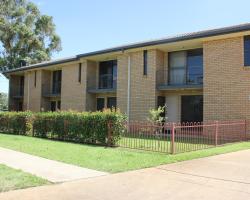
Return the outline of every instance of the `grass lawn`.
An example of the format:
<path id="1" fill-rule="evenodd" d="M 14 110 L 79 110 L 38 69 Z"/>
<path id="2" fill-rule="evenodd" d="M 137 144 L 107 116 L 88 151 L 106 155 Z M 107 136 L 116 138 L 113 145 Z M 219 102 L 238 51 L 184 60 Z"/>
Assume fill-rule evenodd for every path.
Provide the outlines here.
<path id="1" fill-rule="evenodd" d="M 97 146 L 70 143 L 54 141 L 24 136 L 9 135 L 5 134 L 0 134 L 0 146 L 3 147 L 35 155 L 54 160 L 56 160 L 84 167 L 112 173 L 150 167 L 170 163 L 197 158 L 230 152 L 246 149 L 250 149 L 250 142 L 246 142 L 229 145 L 221 147 L 213 148 L 174 155 L 169 155 L 162 153 L 157 153 L 133 150 L 129 150 L 121 148 L 108 148 Z"/>
<path id="2" fill-rule="evenodd" d="M 0 192 L 5 192 L 10 190 L 19 189 L 36 186 L 47 184 L 49 183 L 49 182 L 43 179 L 24 172 L 20 170 L 13 169 L 6 166 L 0 164 Z"/>

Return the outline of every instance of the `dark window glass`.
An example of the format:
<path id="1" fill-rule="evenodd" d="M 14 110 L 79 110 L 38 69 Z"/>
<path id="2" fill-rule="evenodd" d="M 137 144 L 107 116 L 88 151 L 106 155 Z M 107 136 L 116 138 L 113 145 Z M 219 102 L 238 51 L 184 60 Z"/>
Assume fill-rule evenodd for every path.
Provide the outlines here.
<path id="1" fill-rule="evenodd" d="M 82 63 L 79 63 L 78 77 L 78 82 L 81 83 L 81 79 L 82 69 Z"/>
<path id="2" fill-rule="evenodd" d="M 145 50 L 143 52 L 143 75 L 147 75 L 148 65 L 148 52 L 149 51 Z"/>
<path id="3" fill-rule="evenodd" d="M 23 111 L 23 103 L 24 102 L 20 101 L 18 103 L 18 111 Z"/>
<path id="4" fill-rule="evenodd" d="M 195 49 L 197 50 L 193 50 L 187 51 L 187 84 L 202 84 L 203 82 L 203 50 L 201 49 Z"/>
<path id="5" fill-rule="evenodd" d="M 61 101 L 57 101 L 57 109 L 60 110 L 61 110 Z"/>
<path id="6" fill-rule="evenodd" d="M 97 111 L 102 111 L 103 110 L 105 106 L 105 102 L 104 98 L 97 98 Z"/>
<path id="7" fill-rule="evenodd" d="M 51 101 L 51 110 L 52 112 L 56 111 L 56 101 Z"/>
<path id="8" fill-rule="evenodd" d="M 109 61 L 104 61 L 99 63 L 99 88 L 101 89 L 105 89 L 116 88 L 117 72 L 117 62 L 116 60 L 113 60 Z"/>
<path id="9" fill-rule="evenodd" d="M 191 96 L 182 96 L 181 99 L 181 121 L 184 122 L 202 122 L 203 120 L 203 96 L 201 95 L 193 95 Z"/>
<path id="10" fill-rule="evenodd" d="M 35 70 L 34 75 L 34 87 L 36 87 L 37 76 L 37 72 Z"/>
<path id="11" fill-rule="evenodd" d="M 112 108 L 116 108 L 116 97 L 108 97 L 107 100 L 107 108 L 111 108 L 110 109 Z"/>
<path id="12" fill-rule="evenodd" d="M 246 66 L 250 66 L 250 36 L 245 36 L 244 39 L 244 65 Z"/>
<path id="13" fill-rule="evenodd" d="M 53 71 L 53 78 L 52 89 L 52 93 L 55 94 L 60 94 L 61 92 L 61 81 L 62 71 L 60 70 L 56 71 Z"/>
<path id="14" fill-rule="evenodd" d="M 24 94 L 24 76 L 21 76 L 20 79 L 20 85 L 19 92 L 20 96 L 23 96 Z"/>

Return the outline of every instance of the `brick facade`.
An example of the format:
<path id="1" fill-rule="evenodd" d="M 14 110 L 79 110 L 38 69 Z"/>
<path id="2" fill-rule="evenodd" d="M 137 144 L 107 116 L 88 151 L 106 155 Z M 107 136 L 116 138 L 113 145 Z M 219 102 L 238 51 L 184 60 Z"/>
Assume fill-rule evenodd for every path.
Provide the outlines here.
<path id="1" fill-rule="evenodd" d="M 250 118 L 250 70 L 246 67 L 244 67 L 243 58 L 244 60 L 243 37 L 236 37 L 227 39 L 205 42 L 203 46 L 204 56 L 204 120 L 241 119 Z"/>
<path id="2" fill-rule="evenodd" d="M 181 96 L 186 95 L 203 95 L 203 120 L 241 119 L 250 118 L 250 69 L 244 66 L 244 49 L 243 36 L 226 38 L 202 41 L 199 45 L 194 45 L 186 46 L 185 49 L 194 48 L 203 48 L 203 61 L 204 77 L 203 88 L 189 89 L 182 88 L 170 90 L 161 90 L 157 87 L 159 83 L 168 83 L 168 52 L 180 50 L 183 50 L 184 46 L 173 47 L 165 50 L 156 48 L 148 49 L 147 68 L 147 75 L 143 75 L 143 50 L 146 48 L 125 52 L 121 52 L 111 56 L 110 58 L 103 56 L 104 60 L 110 59 L 117 60 L 117 88 L 113 91 L 106 92 L 100 91 L 90 92 L 88 91 L 98 89 L 99 62 L 103 60 L 99 57 L 92 57 L 88 59 L 81 59 L 77 62 L 49 67 L 45 69 L 37 69 L 24 72 L 25 80 L 23 106 L 24 110 L 40 111 L 41 109 L 50 110 L 50 101 L 54 100 L 61 101 L 61 110 L 96 111 L 96 99 L 100 97 L 105 98 L 105 108 L 107 105 L 107 97 L 117 97 L 117 106 L 121 112 L 127 114 L 128 106 L 128 61 L 130 56 L 131 69 L 130 67 L 130 120 L 147 120 L 149 113 L 149 109 L 157 107 L 157 96 L 163 96 L 176 108 L 169 108 L 170 112 L 174 113 L 171 119 L 177 121 L 181 121 Z M 52 75 L 52 71 L 56 69 L 62 69 L 62 80 L 61 95 L 58 97 L 44 97 L 43 93 L 44 85 L 51 89 Z M 10 75 L 10 94 L 15 93 L 18 83 L 19 75 Z M 11 97 L 9 103 L 11 109 L 15 109 L 17 101 Z M 79 62 L 82 66 L 81 71 L 81 82 L 78 81 L 79 71 Z M 34 76 L 35 72 L 37 79 L 35 88 L 34 84 Z M 157 79 L 157 73 L 160 73 L 160 80 Z"/>

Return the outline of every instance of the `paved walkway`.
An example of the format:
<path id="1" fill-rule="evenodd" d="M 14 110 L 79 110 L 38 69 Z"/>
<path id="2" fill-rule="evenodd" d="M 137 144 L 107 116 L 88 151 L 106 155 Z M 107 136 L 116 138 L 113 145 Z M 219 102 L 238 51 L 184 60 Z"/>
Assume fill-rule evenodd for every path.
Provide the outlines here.
<path id="1" fill-rule="evenodd" d="M 0 200 L 14 200 L 18 199 L 23 200 L 74 200 L 78 199 L 91 200 L 108 200 L 112 199 L 121 200 L 141 200 L 164 200 L 162 199 L 173 200 L 237 200 L 250 199 L 250 150 L 247 150 L 238 152 L 221 155 L 173 164 L 160 166 L 159 167 L 140 170 L 92 178 L 48 186 L 44 186 L 9 192 L 0 194 Z"/>
<path id="2" fill-rule="evenodd" d="M 70 181 L 86 178 L 101 176 L 105 175 L 108 173 L 101 172 L 80 167 L 64 163 L 46 159 L 28 154 L 7 149 L 0 147 L 0 163 L 16 169 L 20 169 L 48 180 L 55 183 L 61 182 Z"/>

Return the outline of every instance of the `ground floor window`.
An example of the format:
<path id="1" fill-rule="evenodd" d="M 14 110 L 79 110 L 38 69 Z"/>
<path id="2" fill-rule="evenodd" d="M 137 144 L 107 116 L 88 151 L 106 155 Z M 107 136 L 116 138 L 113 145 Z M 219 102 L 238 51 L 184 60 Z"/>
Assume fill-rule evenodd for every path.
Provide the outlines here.
<path id="1" fill-rule="evenodd" d="M 16 110 L 20 111 L 23 111 L 23 103 L 24 102 L 20 101 L 18 103 L 18 109 Z"/>
<path id="2" fill-rule="evenodd" d="M 203 120 L 203 96 L 201 95 L 192 95 L 188 96 L 181 96 L 181 121 L 184 122 L 202 122 Z"/>
<path id="3" fill-rule="evenodd" d="M 61 101 L 57 101 L 57 109 L 60 110 L 61 110 Z"/>
<path id="4" fill-rule="evenodd" d="M 111 108 L 109 109 L 115 108 L 116 110 L 117 102 L 116 97 L 108 97 L 107 100 L 107 108 Z"/>
<path id="5" fill-rule="evenodd" d="M 103 98 L 97 98 L 97 105 L 96 103 L 97 109 L 96 107 L 97 111 L 102 111 L 105 107 L 105 99 Z"/>
<path id="6" fill-rule="evenodd" d="M 51 109 L 49 109 L 53 112 L 56 111 L 56 101 L 51 101 L 51 107 L 50 105 Z"/>
<path id="7" fill-rule="evenodd" d="M 99 111 L 103 111 L 104 108 L 110 108 L 108 109 L 115 108 L 116 110 L 117 104 L 117 98 L 115 97 L 98 97 L 96 101 L 96 110 Z"/>

